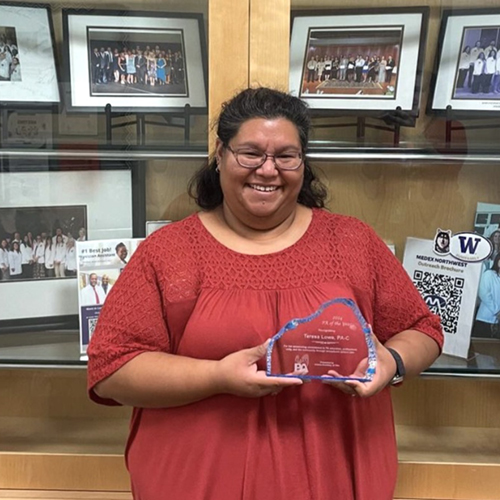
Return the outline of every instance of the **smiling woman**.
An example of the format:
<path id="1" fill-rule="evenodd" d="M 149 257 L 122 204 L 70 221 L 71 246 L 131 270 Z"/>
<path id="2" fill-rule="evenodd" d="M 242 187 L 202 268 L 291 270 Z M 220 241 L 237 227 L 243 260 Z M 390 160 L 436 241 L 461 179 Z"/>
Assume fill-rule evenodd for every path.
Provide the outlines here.
<path id="1" fill-rule="evenodd" d="M 392 499 L 396 478 L 397 459 L 389 385 L 395 376 L 415 375 L 435 361 L 443 340 L 438 318 L 430 313 L 401 265 L 380 238 L 361 221 L 323 211 L 326 190 L 317 180 L 305 156 L 309 131 L 308 107 L 299 99 L 268 88 L 246 89 L 224 105 L 218 122 L 216 147 L 211 161 L 196 174 L 190 190 L 203 211 L 156 231 L 141 244 L 128 263 L 104 305 L 88 350 L 90 395 L 97 403 L 134 405 L 127 459 L 135 499 L 154 500 L 165 497 L 195 500 L 311 500 L 315 499 L 382 500 Z M 377 371 L 370 382 L 303 383 L 301 366 L 288 377 L 266 376 L 264 359 L 269 339 L 293 318 L 306 317 L 329 299 L 343 297 L 353 300 L 372 327 L 377 359 Z M 359 363 L 356 373 L 368 362 L 366 358 Z"/>
<path id="2" fill-rule="evenodd" d="M 303 181 L 303 167 L 300 159 L 291 165 L 298 168 L 291 170 L 278 167 L 282 161 L 295 156 L 300 157 L 301 147 L 298 133 L 294 124 L 285 118 L 270 119 L 255 118 L 245 122 L 231 142 L 232 148 L 226 147 L 219 138 L 216 147 L 216 156 L 219 166 L 221 188 L 224 194 L 223 204 L 217 209 L 233 231 L 246 239 L 248 231 L 253 232 L 277 228 L 281 231 L 286 230 L 294 223 L 298 205 L 297 200 Z M 243 161 L 250 160 L 253 156 L 258 166 L 251 168 L 241 166 Z"/>

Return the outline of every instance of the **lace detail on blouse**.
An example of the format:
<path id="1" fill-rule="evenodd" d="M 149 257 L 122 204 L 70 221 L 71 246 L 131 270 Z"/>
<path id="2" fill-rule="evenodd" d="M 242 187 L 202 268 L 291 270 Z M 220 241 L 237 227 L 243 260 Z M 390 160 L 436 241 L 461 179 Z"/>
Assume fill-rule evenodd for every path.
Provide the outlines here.
<path id="1" fill-rule="evenodd" d="M 439 318 L 431 314 L 405 271 L 384 243 L 369 226 L 354 218 L 332 214 L 324 210 L 314 209 L 311 223 L 302 238 L 289 248 L 268 255 L 250 255 L 238 253 L 222 245 L 204 227 L 197 214 L 156 231 L 140 245 L 113 288 L 103 308 L 89 350 L 89 383 L 91 387 L 136 355 L 147 350 L 170 351 L 169 329 L 183 330 L 201 290 L 282 292 L 305 288 L 338 281 L 358 292 L 369 308 L 375 333 L 383 341 L 406 329 L 415 328 L 429 335 L 441 345 L 443 340 Z"/>

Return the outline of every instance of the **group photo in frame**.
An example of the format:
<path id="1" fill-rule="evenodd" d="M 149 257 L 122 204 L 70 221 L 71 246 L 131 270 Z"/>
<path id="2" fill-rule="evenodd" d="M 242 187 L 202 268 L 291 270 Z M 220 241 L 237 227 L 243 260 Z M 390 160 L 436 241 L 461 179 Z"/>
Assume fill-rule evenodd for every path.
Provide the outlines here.
<path id="1" fill-rule="evenodd" d="M 54 106 L 60 102 L 59 84 L 54 49 L 54 35 L 51 12 L 49 5 L 39 4 L 0 2 L 0 106 L 14 108 L 27 106 L 31 107 Z"/>
<path id="2" fill-rule="evenodd" d="M 64 67 L 67 83 L 67 107 L 69 111 L 103 111 L 109 103 L 114 111 L 139 111 L 158 112 L 180 111 L 188 104 L 194 112 L 204 112 L 207 107 L 206 45 L 202 14 L 176 13 L 63 9 Z"/>
<path id="3" fill-rule="evenodd" d="M 0 285 L 11 282 L 50 279 L 72 278 L 76 277 L 76 241 L 85 241 L 87 233 L 87 208 L 84 204 L 79 206 L 69 205 L 59 206 L 13 207 L 0 207 Z"/>
<path id="4" fill-rule="evenodd" d="M 420 89 L 429 11 L 427 7 L 404 8 L 363 10 L 361 15 L 358 10 L 293 11 L 290 51 L 290 92 L 308 103 L 312 110 L 327 110 L 332 113 L 339 111 L 365 114 L 399 109 L 418 116 Z"/>
<path id="5" fill-rule="evenodd" d="M 47 245 L 53 246 L 58 237 L 67 243 L 70 237 L 75 241 L 90 241 L 111 238 L 131 238 L 138 229 L 144 227 L 145 215 L 138 201 L 143 186 L 138 186 L 135 163 L 116 162 L 95 170 L 82 170 L 77 167 L 45 171 L 19 169 L 0 173 L 0 204 L 1 242 L 8 240 L 10 252 L 13 247 L 13 239 L 22 239 L 30 233 L 33 238 L 45 236 L 43 248 L 45 258 Z M 59 317 L 66 317 L 78 314 L 78 285 L 76 279 L 57 278 L 51 262 L 43 276 L 34 278 L 34 274 L 22 279 L 8 279 L 3 273 L 0 285 L 0 333 L 10 328 L 36 320 L 38 324 L 55 323 Z M 65 264 L 65 275 L 69 273 Z M 47 244 L 49 236 L 52 241 Z"/>
<path id="6" fill-rule="evenodd" d="M 500 109 L 500 8 L 495 9 L 445 10 L 442 17 L 434 70 L 431 86 L 431 93 L 427 112 L 431 114 L 443 115 L 447 113 L 464 117 L 498 116 Z"/>

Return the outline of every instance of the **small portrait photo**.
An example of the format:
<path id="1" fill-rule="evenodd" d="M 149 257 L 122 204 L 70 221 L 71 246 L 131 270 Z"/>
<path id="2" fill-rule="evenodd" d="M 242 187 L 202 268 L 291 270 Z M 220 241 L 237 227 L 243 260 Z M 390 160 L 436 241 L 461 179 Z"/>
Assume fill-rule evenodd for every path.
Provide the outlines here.
<path id="1" fill-rule="evenodd" d="M 38 280 L 75 278 L 77 273 L 76 247 L 75 242 L 81 229 L 87 230 L 87 217 L 86 206 L 52 206 L 50 207 L 30 207 L 0 208 L 0 283 L 11 282 L 23 280 Z"/>
<path id="2" fill-rule="evenodd" d="M 124 242 L 120 242 L 114 247 L 115 255 L 112 260 L 111 265 L 115 266 L 119 268 L 123 268 L 127 264 L 129 256 L 129 250 L 127 246 Z"/>
<path id="3" fill-rule="evenodd" d="M 119 275 L 119 271 L 111 269 L 109 270 L 98 270 L 81 272 L 79 275 L 80 301 L 80 306 L 91 306 L 102 305 L 105 301 L 109 293 L 113 287 Z"/>
<path id="4" fill-rule="evenodd" d="M 449 230 L 443 230 L 438 227 L 434 240 L 434 252 L 440 255 L 446 255 L 450 253 L 450 241 L 453 233 Z"/>
<path id="5" fill-rule="evenodd" d="M 188 86 L 186 78 L 184 39 L 182 30 L 166 29 L 135 29 L 99 28 L 89 27 L 87 31 L 90 86 L 90 96 L 116 95 L 123 96 L 129 95 L 147 97 L 146 95 L 180 97 L 188 95 Z"/>
<path id="6" fill-rule="evenodd" d="M 394 99 L 398 86 L 398 64 L 401 48 L 403 31 L 402 27 L 388 27 L 360 28 L 310 29 L 302 75 L 301 98 L 310 94 L 327 94 L 333 98 L 337 97 L 356 96 L 360 98 L 377 98 Z"/>
<path id="7" fill-rule="evenodd" d="M 500 26 L 488 26 L 465 27 L 462 33 L 459 58 L 457 62 L 453 92 L 453 99 L 500 99 L 500 59 L 499 54 Z"/>
<path id="8" fill-rule="evenodd" d="M 21 72 L 20 57 L 17 42 L 16 30 L 15 27 L 3 26 L 0 25 L 0 82 L 12 81 L 18 82 L 22 81 Z"/>

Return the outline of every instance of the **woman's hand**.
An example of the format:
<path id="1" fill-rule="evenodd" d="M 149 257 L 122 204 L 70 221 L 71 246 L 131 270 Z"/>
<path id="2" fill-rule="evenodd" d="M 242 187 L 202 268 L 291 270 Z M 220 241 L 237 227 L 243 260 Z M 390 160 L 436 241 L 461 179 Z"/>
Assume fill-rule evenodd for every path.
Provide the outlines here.
<path id="1" fill-rule="evenodd" d="M 365 398 L 376 394 L 386 387 L 395 375 L 397 367 L 394 359 L 389 350 L 384 347 L 372 332 L 371 336 L 375 347 L 377 359 L 376 370 L 372 380 L 368 382 L 361 382 L 356 380 L 340 381 L 330 381 L 326 380 L 322 382 L 340 390 L 344 393 Z M 368 358 L 364 358 L 358 365 L 355 371 L 349 376 L 360 378 L 364 378 L 368 365 Z M 327 373 L 333 376 L 339 376 L 339 373 L 332 370 Z"/>
<path id="2" fill-rule="evenodd" d="M 300 385 L 304 384 L 302 380 L 297 378 L 268 377 L 265 371 L 258 369 L 257 362 L 266 355 L 269 340 L 264 343 L 255 347 L 238 351 L 227 356 L 220 360 L 216 368 L 219 387 L 218 392 L 231 394 L 242 397 L 260 397 L 272 394 L 273 395 L 277 394 L 286 387 Z"/>

